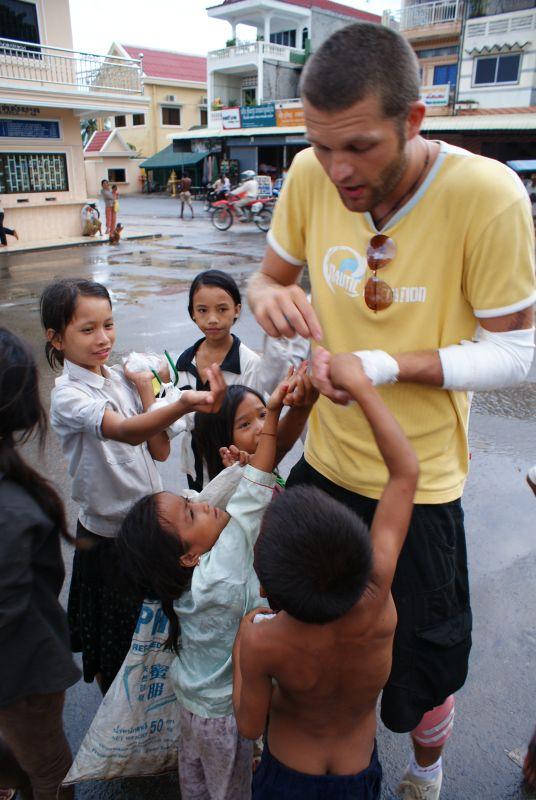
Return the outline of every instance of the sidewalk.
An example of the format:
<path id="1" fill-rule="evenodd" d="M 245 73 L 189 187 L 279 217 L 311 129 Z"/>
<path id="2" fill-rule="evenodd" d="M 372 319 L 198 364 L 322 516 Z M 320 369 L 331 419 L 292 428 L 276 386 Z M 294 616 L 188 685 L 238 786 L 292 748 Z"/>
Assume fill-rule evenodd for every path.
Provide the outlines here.
<path id="1" fill-rule="evenodd" d="M 14 240 L 15 244 L 11 244 L 6 247 L 0 247 L 0 257 L 3 255 L 11 255 L 39 251 L 59 249 L 75 246 L 108 244 L 109 238 L 107 235 L 101 237 L 97 235 L 93 237 L 85 236 L 62 238 L 58 240 L 35 241 L 27 242 L 20 240 Z M 121 241 L 161 238 L 162 234 L 150 230 L 136 229 L 130 229 L 122 234 Z"/>

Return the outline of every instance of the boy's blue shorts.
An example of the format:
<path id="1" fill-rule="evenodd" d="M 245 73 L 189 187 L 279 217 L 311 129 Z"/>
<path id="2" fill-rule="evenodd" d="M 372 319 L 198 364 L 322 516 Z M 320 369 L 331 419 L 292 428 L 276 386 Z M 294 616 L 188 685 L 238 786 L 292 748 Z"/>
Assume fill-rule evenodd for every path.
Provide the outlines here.
<path id="1" fill-rule="evenodd" d="M 379 800 L 381 790 L 382 768 L 378 759 L 376 742 L 369 766 L 358 774 L 345 776 L 333 775 L 313 775 L 301 773 L 284 765 L 272 756 L 265 740 L 262 759 L 253 776 L 252 793 L 252 800 Z"/>

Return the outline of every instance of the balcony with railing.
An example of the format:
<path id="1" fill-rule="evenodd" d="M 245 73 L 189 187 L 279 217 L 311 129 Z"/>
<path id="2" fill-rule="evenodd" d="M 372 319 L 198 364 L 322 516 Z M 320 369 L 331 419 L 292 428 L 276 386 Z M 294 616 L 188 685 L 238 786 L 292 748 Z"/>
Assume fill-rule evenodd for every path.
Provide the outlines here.
<path id="1" fill-rule="evenodd" d="M 235 45 L 214 51 L 208 52 L 208 64 L 209 70 L 230 69 L 255 64 L 264 59 L 303 65 L 305 61 L 305 50 L 263 41 L 257 41 L 248 43 L 239 43 Z"/>
<path id="2" fill-rule="evenodd" d="M 427 38 L 431 36 L 446 36 L 460 33 L 463 14 L 463 0 L 437 0 L 437 2 L 429 2 L 408 6 L 397 11 L 384 13 L 383 23 L 400 31 L 409 39 Z"/>
<path id="3" fill-rule="evenodd" d="M 140 60 L 107 55 L 99 55 L 36 43 L 0 38 L 0 86 L 35 91 L 47 89 L 84 95 L 93 94 L 107 94 L 134 97 L 142 94 L 141 65 Z"/>

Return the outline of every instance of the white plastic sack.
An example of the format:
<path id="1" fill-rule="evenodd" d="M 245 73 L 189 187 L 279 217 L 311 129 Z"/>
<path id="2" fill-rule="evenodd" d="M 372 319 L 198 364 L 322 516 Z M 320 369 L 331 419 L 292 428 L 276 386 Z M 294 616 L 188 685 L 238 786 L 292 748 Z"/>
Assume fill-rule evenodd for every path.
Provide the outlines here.
<path id="1" fill-rule="evenodd" d="M 164 360 L 161 356 L 153 352 L 143 353 L 132 351 L 123 360 L 124 365 L 132 372 L 142 372 L 153 369 L 157 371 L 163 366 Z"/>
<path id="2" fill-rule="evenodd" d="M 168 633 L 169 623 L 159 601 L 144 600 L 129 651 L 118 674 L 104 698 L 80 747 L 73 764 L 64 781 L 64 786 L 83 781 L 154 775 L 177 770 L 178 757 L 178 704 L 169 675 L 169 668 L 176 655 L 163 649 Z M 199 493 L 187 490 L 182 493 L 198 502 L 205 502 L 224 509 L 234 493 L 243 474 L 243 468 L 237 463 L 224 470 Z"/>
<path id="3" fill-rule="evenodd" d="M 65 785 L 82 781 L 153 775 L 177 770 L 178 705 L 169 675 L 170 666 L 175 656 L 172 652 L 162 649 L 168 634 L 169 623 L 159 602 L 146 600 L 142 607 L 129 652 L 118 674 L 104 698 L 64 781 Z"/>

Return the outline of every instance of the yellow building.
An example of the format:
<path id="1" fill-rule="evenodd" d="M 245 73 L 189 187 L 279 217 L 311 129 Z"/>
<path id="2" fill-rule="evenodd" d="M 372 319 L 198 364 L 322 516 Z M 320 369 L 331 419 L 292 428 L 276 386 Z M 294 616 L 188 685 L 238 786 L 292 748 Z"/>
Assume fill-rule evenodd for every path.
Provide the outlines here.
<path id="1" fill-rule="evenodd" d="M 0 42 L 0 192 L 5 213 L 5 225 L 16 229 L 22 241 L 41 241 L 81 235 L 81 210 L 87 195 L 80 122 L 81 118 L 108 117 L 112 114 L 145 114 L 148 104 L 142 93 L 140 63 L 129 57 L 113 57 L 74 51 L 68 0 L 18 0 L 2 5 L 2 26 Z"/>
<path id="2" fill-rule="evenodd" d="M 120 114 L 111 119 L 112 128 L 120 128 L 123 139 L 144 157 L 150 157 L 169 145 L 169 134 L 207 125 L 207 58 L 180 53 L 118 43 L 114 42 L 109 52 L 112 57 L 134 58 L 141 60 L 144 94 L 149 103 L 148 110 L 143 114 Z"/>

